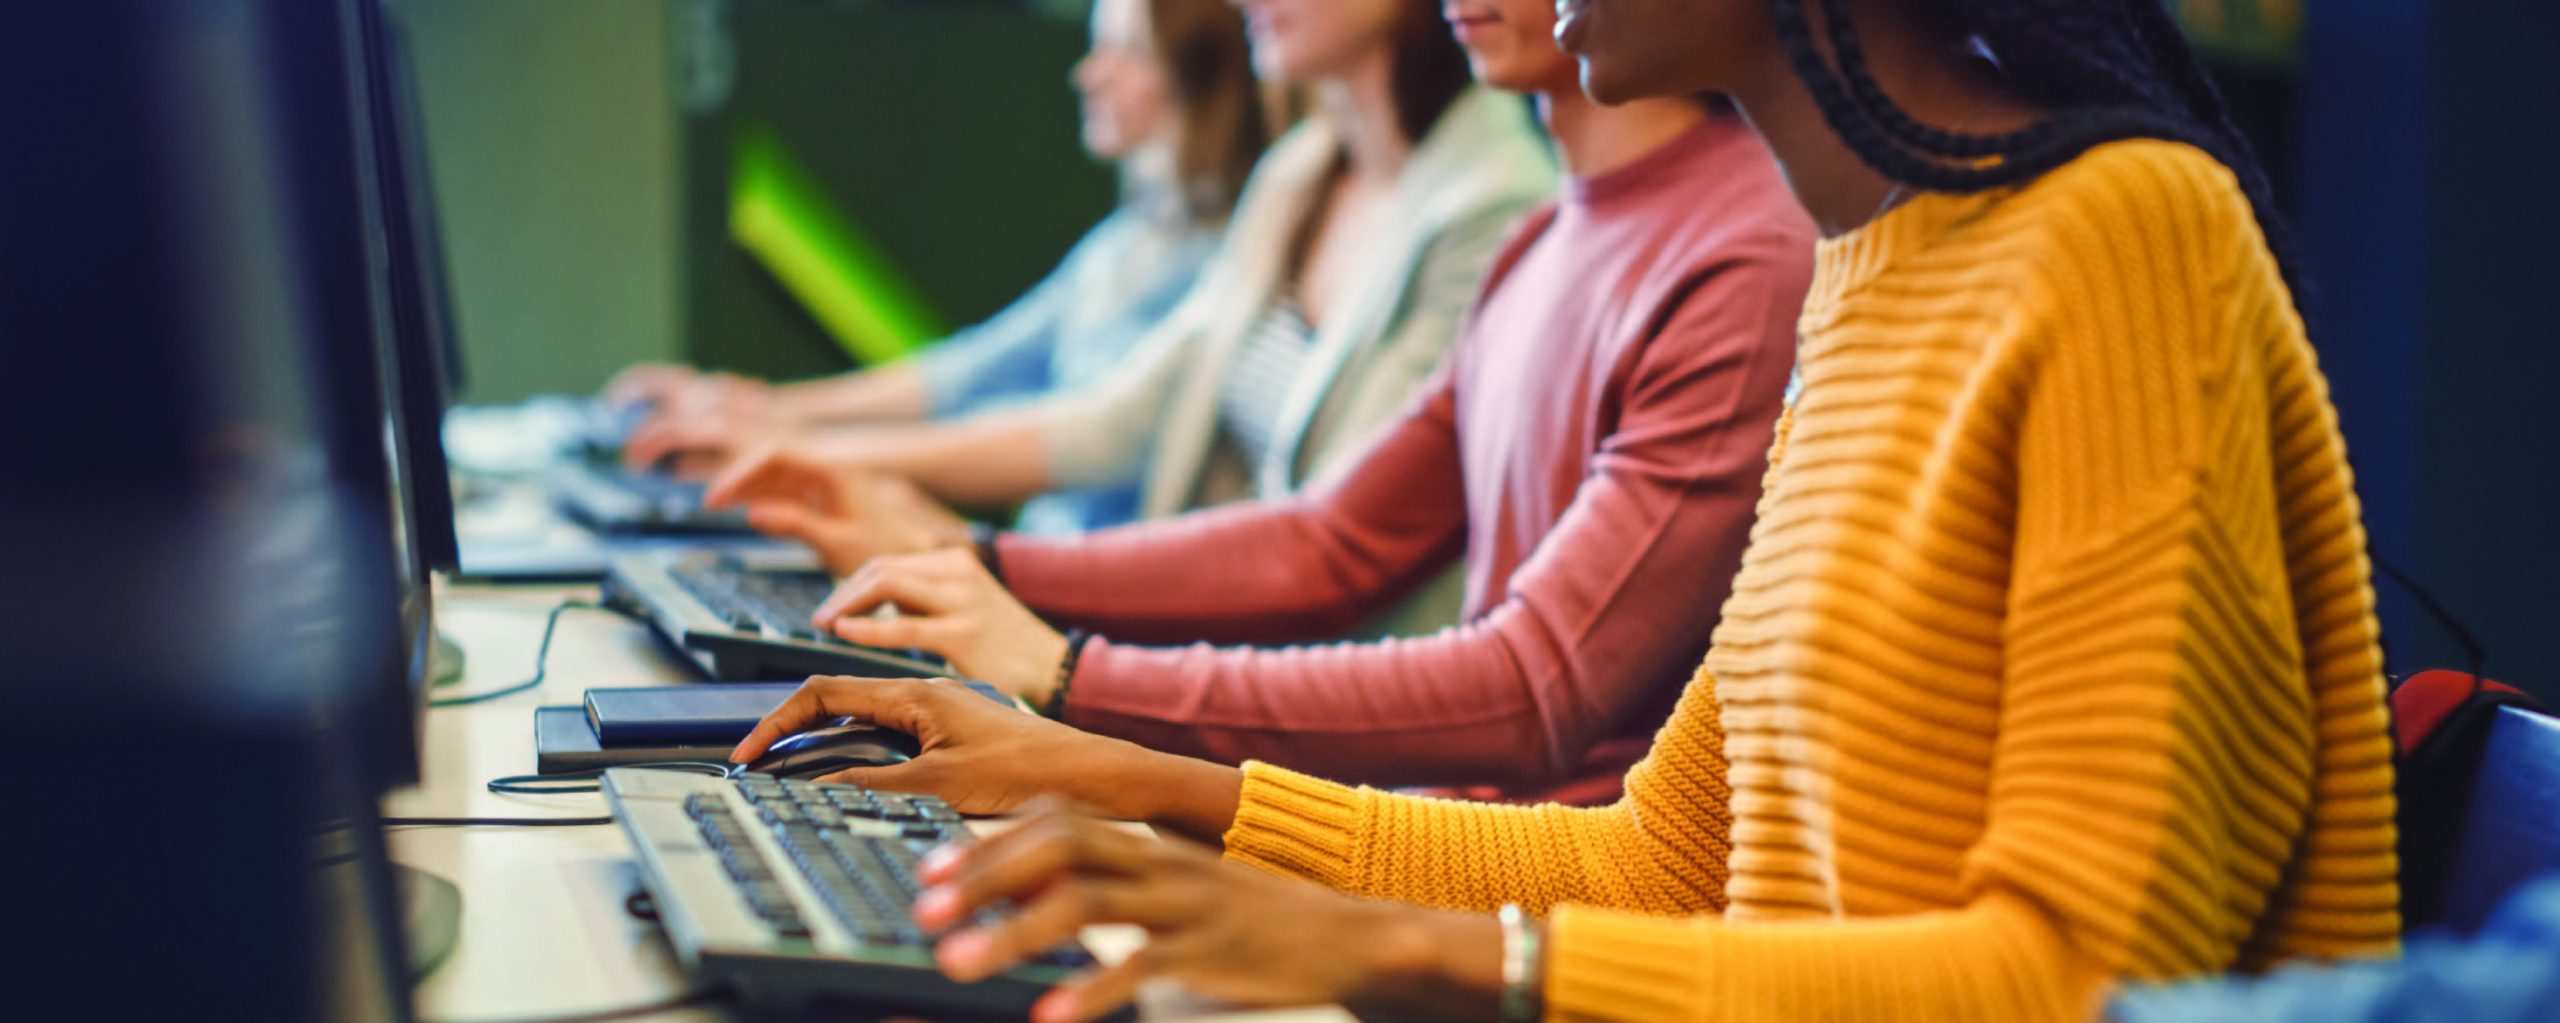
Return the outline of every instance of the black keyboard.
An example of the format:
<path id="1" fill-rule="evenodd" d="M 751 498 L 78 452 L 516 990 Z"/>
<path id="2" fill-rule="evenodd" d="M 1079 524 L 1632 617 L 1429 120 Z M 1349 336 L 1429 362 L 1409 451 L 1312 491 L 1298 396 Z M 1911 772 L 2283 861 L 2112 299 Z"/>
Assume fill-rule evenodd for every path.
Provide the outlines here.
<path id="1" fill-rule="evenodd" d="M 752 570 L 728 561 L 706 561 L 677 564 L 668 573 L 684 590 L 733 627 L 752 631 L 762 629 L 793 638 L 823 640 L 810 619 L 836 584 L 824 571 Z"/>
<path id="2" fill-rule="evenodd" d="M 703 507 L 707 483 L 682 480 L 660 473 L 631 471 L 615 466 L 574 462 L 567 465 L 552 479 L 562 508 L 593 528 L 609 531 L 676 532 L 738 532 L 748 530 L 743 513 L 735 509 L 713 510 Z"/>
<path id="3" fill-rule="evenodd" d="M 605 779 L 608 798 L 631 839 L 677 951 L 704 979 L 735 989 L 750 1005 L 805 1009 L 821 1003 L 914 1008 L 937 1012 L 1018 1014 L 1050 986 L 1095 964 L 1079 944 L 1065 944 L 986 981 L 963 985 L 941 977 L 930 956 L 934 937 L 915 925 L 910 909 L 922 890 L 914 872 L 923 855 L 939 845 L 973 840 L 961 817 L 941 800 L 751 774 L 732 779 L 618 769 Z M 974 923 L 991 923 L 1010 907 L 984 911 Z"/>

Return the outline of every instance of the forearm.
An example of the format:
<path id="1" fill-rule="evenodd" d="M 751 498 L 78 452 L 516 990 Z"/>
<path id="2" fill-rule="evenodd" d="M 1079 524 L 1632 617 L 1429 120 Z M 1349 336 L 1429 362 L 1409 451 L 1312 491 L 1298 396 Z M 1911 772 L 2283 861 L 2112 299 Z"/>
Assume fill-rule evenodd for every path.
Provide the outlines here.
<path id="1" fill-rule="evenodd" d="M 811 438 L 808 448 L 817 458 L 842 467 L 892 473 L 904 477 L 942 502 L 963 506 L 997 506 L 1020 501 L 1052 489 L 1039 433 L 1026 418 L 1012 414 L 997 414 L 948 423 L 861 427 L 831 431 Z"/>
<path id="2" fill-rule="evenodd" d="M 1229 764 L 1260 760 L 1343 781 L 1377 785 L 1534 784 L 1569 777 L 1600 732 L 1564 692 L 1534 690 L 1496 639 L 1473 624 L 1436 635 L 1388 642 L 1271 648 L 1194 645 L 1179 648 L 1139 647 L 1096 638 L 1085 648 L 1065 706 L 1069 724 L 1164 751 Z"/>
<path id="3" fill-rule="evenodd" d="M 1296 643 L 1335 639 L 1367 621 L 1461 556 L 1463 512 L 1453 513 L 1447 528 L 1395 531 L 1345 517 L 1313 497 L 1235 505 L 1064 538 L 1004 536 L 998 558 L 1009 590 L 1044 617 L 1135 643 Z"/>
<path id="4" fill-rule="evenodd" d="M 1074 794 L 1081 801 L 1114 818 L 1138 821 L 1212 847 L 1222 846 L 1224 834 L 1232 827 L 1244 781 L 1243 772 L 1236 768 L 1144 749 L 1133 744 L 1114 741 L 1108 768 L 1095 774 L 1091 791 Z"/>
<path id="5" fill-rule="evenodd" d="M 924 374 L 916 361 L 910 360 L 859 371 L 774 386 L 772 392 L 776 410 L 790 422 L 807 428 L 862 422 L 911 421 L 926 417 L 930 402 Z"/>

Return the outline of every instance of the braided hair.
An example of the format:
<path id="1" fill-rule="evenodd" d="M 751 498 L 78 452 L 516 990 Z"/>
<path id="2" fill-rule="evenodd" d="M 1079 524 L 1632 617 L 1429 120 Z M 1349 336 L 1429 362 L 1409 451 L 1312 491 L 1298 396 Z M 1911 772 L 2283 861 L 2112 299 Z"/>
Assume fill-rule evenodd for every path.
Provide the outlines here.
<path id="1" fill-rule="evenodd" d="M 1930 190 L 1967 193 L 2027 182 L 2102 143 L 2131 138 L 2154 138 L 2192 145 L 2227 166 L 2237 177 L 2289 287 L 2302 294 L 2291 240 L 2277 215 L 2270 183 L 2196 55 L 2160 0 L 1922 0 L 1989 49 L 2010 86 L 2057 113 L 2029 127 L 2003 134 L 1965 134 L 1922 124 L 1897 105 L 1873 78 L 1845 0 L 1771 0 L 1776 29 L 1793 70 L 1809 89 L 1830 126 L 1862 161 L 1891 180 Z M 1836 68 L 1817 48 L 1805 3 L 1820 2 Z"/>

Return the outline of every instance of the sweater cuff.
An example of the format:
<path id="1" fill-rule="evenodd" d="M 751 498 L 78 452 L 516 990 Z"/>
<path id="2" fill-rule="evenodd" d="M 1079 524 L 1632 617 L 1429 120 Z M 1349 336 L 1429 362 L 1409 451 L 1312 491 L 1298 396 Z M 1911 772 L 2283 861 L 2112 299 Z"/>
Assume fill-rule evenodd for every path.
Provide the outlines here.
<path id="1" fill-rule="evenodd" d="M 1369 792 L 1303 775 L 1260 762 L 1249 762 L 1244 766 L 1245 779 L 1234 824 L 1225 836 L 1226 858 L 1279 874 L 1308 878 L 1339 890 L 1353 889 L 1359 833 L 1369 804 Z"/>
<path id="2" fill-rule="evenodd" d="M 1686 919 L 1649 917 L 1582 906 L 1559 906 L 1547 923 L 1545 942 L 1544 1001 L 1549 1019 L 1673 1019 L 1695 1016 L 1707 1000 L 1713 983 L 1699 948 L 1698 923 Z"/>

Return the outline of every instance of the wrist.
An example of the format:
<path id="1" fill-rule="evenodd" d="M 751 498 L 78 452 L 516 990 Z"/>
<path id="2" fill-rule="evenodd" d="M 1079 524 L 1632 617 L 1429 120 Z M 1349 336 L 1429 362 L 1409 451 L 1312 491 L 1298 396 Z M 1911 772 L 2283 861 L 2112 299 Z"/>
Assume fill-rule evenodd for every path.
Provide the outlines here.
<path id="1" fill-rule="evenodd" d="M 1135 820 L 1214 848 L 1222 846 L 1225 833 L 1233 826 L 1243 787 L 1243 773 L 1234 767 L 1158 751 L 1116 739 L 1110 740 L 1117 751 L 1104 781 L 1110 792 L 1095 803 L 1116 818 Z"/>
<path id="2" fill-rule="evenodd" d="M 1072 660 L 1079 647 L 1074 639 L 1043 626 L 1025 650 L 1019 667 L 1013 670 L 1012 693 L 1039 716 L 1058 719 L 1067 673 L 1073 670 Z"/>
<path id="3" fill-rule="evenodd" d="M 1360 949 L 1358 976 L 1343 994 L 1346 1005 L 1375 1007 L 1431 1018 L 1493 1019 L 1497 1014 L 1503 989 L 1504 938 L 1501 925 L 1493 916 L 1420 909 L 1393 903 L 1360 903 L 1366 919 L 1356 920 L 1355 934 L 1364 935 L 1351 946 Z"/>

